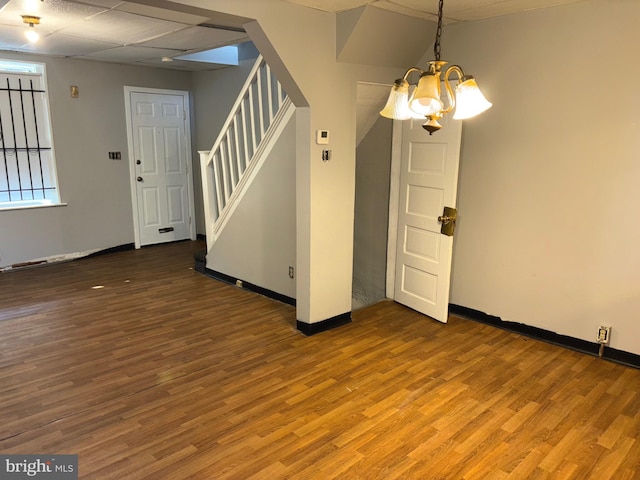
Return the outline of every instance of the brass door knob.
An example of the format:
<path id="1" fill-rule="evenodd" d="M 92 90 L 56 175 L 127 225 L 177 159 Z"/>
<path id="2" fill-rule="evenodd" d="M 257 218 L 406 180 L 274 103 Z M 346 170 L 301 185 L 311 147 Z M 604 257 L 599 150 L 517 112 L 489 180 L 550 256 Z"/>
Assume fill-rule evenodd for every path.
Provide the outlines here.
<path id="1" fill-rule="evenodd" d="M 455 219 L 454 218 L 449 216 L 439 216 L 438 219 L 438 221 L 446 225 L 447 224 L 451 221 Z"/>

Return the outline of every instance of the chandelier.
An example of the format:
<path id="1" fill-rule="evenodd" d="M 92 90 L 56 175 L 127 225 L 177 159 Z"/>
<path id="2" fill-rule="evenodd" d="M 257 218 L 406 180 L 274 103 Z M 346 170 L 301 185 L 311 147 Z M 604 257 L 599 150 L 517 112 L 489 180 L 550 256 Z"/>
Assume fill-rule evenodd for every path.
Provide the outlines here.
<path id="1" fill-rule="evenodd" d="M 483 95 L 472 75 L 465 75 L 461 67 L 457 65 L 451 65 L 443 71 L 448 62 L 440 61 L 440 40 L 442 32 L 443 4 L 444 0 L 439 0 L 438 21 L 434 49 L 435 60 L 428 62 L 428 69 L 425 71 L 415 67 L 409 68 L 401 79 L 395 80 L 386 104 L 380 115 L 396 120 L 417 119 L 428 119 L 422 126 L 431 134 L 442 128 L 438 120 L 455 109 L 453 119 L 459 120 L 471 118 L 489 109 L 492 105 Z M 443 102 L 441 98 L 441 76 L 444 83 L 447 95 L 447 103 Z M 408 78 L 413 73 L 420 74 L 416 85 L 410 84 Z M 457 84 L 454 92 L 449 79 L 454 72 L 457 77 Z"/>

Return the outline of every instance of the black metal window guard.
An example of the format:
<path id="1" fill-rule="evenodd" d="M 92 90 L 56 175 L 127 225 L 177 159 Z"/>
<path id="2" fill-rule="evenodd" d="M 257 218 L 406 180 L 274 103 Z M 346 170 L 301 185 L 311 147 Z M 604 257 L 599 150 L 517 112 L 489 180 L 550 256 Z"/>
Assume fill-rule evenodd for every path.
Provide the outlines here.
<path id="1" fill-rule="evenodd" d="M 0 204 L 29 201 L 57 201 L 58 197 L 54 167 L 53 150 L 47 141 L 50 137 L 50 128 L 45 109 L 46 103 L 46 91 L 34 84 L 34 76 L 9 74 L 1 74 L 0 79 L 5 80 L 6 84 L 0 87 Z M 38 83 L 42 76 L 35 76 Z"/>

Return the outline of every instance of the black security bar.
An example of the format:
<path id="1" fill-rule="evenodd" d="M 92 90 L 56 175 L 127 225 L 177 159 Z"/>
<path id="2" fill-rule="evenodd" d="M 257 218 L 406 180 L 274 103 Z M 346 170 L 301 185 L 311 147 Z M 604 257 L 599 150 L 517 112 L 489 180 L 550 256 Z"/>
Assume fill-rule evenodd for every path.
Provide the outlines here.
<path id="1" fill-rule="evenodd" d="M 6 78 L 6 88 L 0 87 L 0 103 L 6 106 L 8 101 L 8 111 L 0 109 L 0 138 L 4 171 L 3 177 L 6 182 L 6 188 L 0 188 L 0 200 L 8 194 L 8 201 L 46 199 L 48 190 L 56 190 L 55 186 L 48 186 L 45 182 L 43 151 L 50 151 L 51 147 L 41 146 L 37 107 L 36 93 L 42 94 L 46 91 L 33 88 L 33 79 L 29 79 L 29 88 L 23 88 L 22 79 L 18 78 L 18 88 L 12 88 L 10 78 Z M 27 113 L 30 109 L 33 114 L 33 126 L 28 122 Z M 24 145 L 19 145 L 18 137 L 24 135 Z M 41 196 L 35 194 L 41 191 Z M 26 162 L 23 160 L 26 153 Z"/>

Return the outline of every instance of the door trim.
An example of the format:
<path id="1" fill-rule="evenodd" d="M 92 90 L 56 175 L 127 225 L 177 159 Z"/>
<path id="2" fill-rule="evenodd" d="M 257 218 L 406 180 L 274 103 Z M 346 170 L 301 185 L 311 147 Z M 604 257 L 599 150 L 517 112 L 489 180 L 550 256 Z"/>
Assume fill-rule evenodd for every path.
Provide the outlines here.
<path id="1" fill-rule="evenodd" d="M 140 93 L 174 95 L 183 97 L 183 103 L 185 111 L 185 145 L 187 150 L 186 155 L 187 183 L 188 191 L 187 195 L 188 199 L 190 223 L 189 227 L 191 240 L 196 240 L 195 202 L 194 195 L 193 162 L 191 140 L 191 127 L 190 96 L 188 91 L 178 90 L 148 88 L 143 87 L 124 86 L 126 131 L 127 131 L 127 143 L 129 163 L 129 174 L 131 193 L 133 225 L 134 227 L 134 242 L 136 250 L 141 247 L 138 213 L 137 185 L 136 184 L 135 157 L 132 125 L 131 96 L 132 93 Z"/>
<path id="2" fill-rule="evenodd" d="M 386 297 L 393 300 L 395 299 L 395 279 L 397 240 L 398 218 L 400 187 L 401 155 L 402 149 L 402 121 L 393 120 L 392 144 L 390 180 L 389 207 L 389 213 L 387 247 L 386 291 Z"/>

